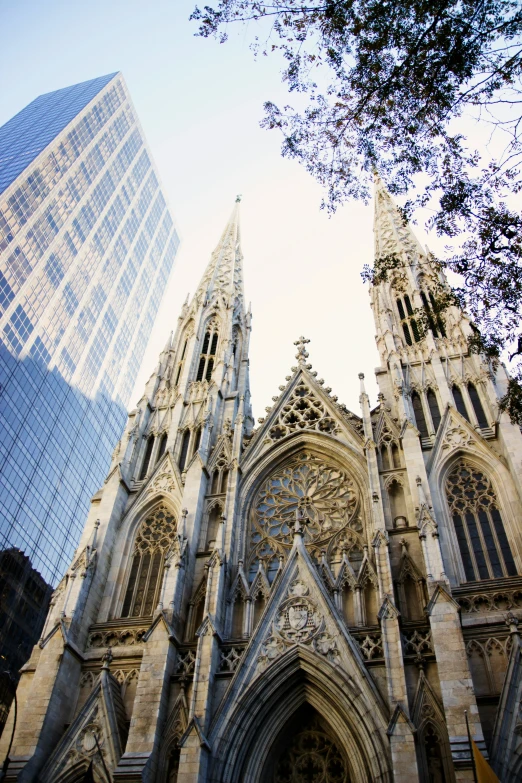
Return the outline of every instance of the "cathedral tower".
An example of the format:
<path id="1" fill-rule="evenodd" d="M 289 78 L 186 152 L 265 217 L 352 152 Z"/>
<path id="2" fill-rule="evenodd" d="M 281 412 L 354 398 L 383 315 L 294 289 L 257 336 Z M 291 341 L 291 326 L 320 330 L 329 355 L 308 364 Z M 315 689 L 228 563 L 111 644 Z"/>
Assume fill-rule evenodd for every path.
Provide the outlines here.
<path id="1" fill-rule="evenodd" d="M 20 709 L 7 779 L 28 783 L 79 783 L 89 773 L 97 783 L 119 781 L 157 783 L 371 783 L 474 780 L 464 724 L 466 710 L 475 740 L 508 783 L 521 776 L 522 745 L 518 734 L 522 660 L 517 618 L 522 614 L 522 543 L 520 539 L 522 437 L 497 408 L 506 375 L 467 353 L 468 318 L 454 307 L 441 322 L 430 295 L 446 281 L 401 218 L 382 182 L 376 180 L 376 257 L 396 256 L 396 269 L 370 291 L 380 356 L 378 405 L 372 409 L 361 374 L 360 415 L 350 412 L 312 368 L 305 337 L 296 340 L 296 362 L 255 429 L 251 413 L 248 368 L 250 313 L 244 310 L 238 202 L 192 300 L 184 304 L 175 334 L 171 336 L 117 447 L 106 482 L 92 500 L 91 512 L 72 565 L 56 590 L 41 640 L 23 671 L 19 691 Z M 12 724 L 8 723 L 2 741 L 6 750 Z"/>

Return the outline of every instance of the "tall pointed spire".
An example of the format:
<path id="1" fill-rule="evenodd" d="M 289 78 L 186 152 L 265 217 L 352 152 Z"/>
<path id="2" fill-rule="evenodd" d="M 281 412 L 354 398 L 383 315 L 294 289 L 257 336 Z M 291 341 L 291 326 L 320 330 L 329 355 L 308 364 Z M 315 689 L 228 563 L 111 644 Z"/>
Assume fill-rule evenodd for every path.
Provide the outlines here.
<path id="1" fill-rule="evenodd" d="M 419 256 L 426 256 L 425 252 L 409 225 L 404 225 L 403 219 L 396 205 L 379 174 L 375 172 L 374 176 L 375 198 L 374 227 L 375 249 L 375 258 L 379 259 L 389 255 L 395 255 L 411 263 Z"/>
<path id="2" fill-rule="evenodd" d="M 243 258 L 240 243 L 240 234 L 239 207 L 241 196 L 237 195 L 232 213 L 204 273 L 195 295 L 197 299 L 202 299 L 208 303 L 220 295 L 228 299 L 232 297 L 236 299 L 235 306 L 243 303 L 243 286 L 242 263 Z"/>

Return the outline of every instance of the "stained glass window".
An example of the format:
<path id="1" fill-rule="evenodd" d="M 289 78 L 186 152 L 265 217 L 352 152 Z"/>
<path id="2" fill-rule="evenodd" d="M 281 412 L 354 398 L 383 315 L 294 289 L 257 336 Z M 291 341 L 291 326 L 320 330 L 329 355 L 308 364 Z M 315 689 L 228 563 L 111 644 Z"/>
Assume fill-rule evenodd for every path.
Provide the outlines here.
<path id="1" fill-rule="evenodd" d="M 167 508 L 160 506 L 141 523 L 136 539 L 122 612 L 122 617 L 134 617 L 151 615 L 159 600 L 163 574 L 163 566 L 165 555 L 173 545 L 176 539 L 176 532 L 177 526 L 175 518 Z"/>
<path id="2" fill-rule="evenodd" d="M 517 571 L 506 534 L 495 491 L 489 479 L 480 471 L 464 460 L 460 460 L 447 479 L 446 490 L 467 581 L 471 581 L 517 575 Z"/>

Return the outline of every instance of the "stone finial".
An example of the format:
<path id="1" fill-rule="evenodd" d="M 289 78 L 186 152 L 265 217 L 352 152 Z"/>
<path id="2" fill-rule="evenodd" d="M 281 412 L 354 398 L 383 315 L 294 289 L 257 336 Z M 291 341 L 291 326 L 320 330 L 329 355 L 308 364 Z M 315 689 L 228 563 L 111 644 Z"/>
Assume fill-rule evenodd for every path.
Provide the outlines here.
<path id="1" fill-rule="evenodd" d="M 112 651 L 110 647 L 108 647 L 105 653 L 102 658 L 102 669 L 106 670 L 110 670 L 110 665 L 113 659 L 113 655 Z"/>
<path id="2" fill-rule="evenodd" d="M 298 340 L 293 343 L 297 346 L 297 352 L 296 357 L 298 360 L 300 366 L 306 366 L 306 360 L 309 355 L 304 346 L 311 341 L 303 336 L 301 336 Z"/>
<path id="3" fill-rule="evenodd" d="M 505 619 L 505 622 L 509 629 L 510 634 L 515 635 L 513 634 L 518 634 L 518 630 L 519 622 L 518 618 L 511 612 L 507 612 Z"/>
<path id="4" fill-rule="evenodd" d="M 181 514 L 181 536 L 184 540 L 186 533 L 186 520 L 188 513 L 188 509 L 184 508 L 183 507 Z"/>
<path id="5" fill-rule="evenodd" d="M 242 195 L 240 194 L 239 193 L 236 197 L 235 201 L 236 203 L 240 203 L 242 199 Z"/>

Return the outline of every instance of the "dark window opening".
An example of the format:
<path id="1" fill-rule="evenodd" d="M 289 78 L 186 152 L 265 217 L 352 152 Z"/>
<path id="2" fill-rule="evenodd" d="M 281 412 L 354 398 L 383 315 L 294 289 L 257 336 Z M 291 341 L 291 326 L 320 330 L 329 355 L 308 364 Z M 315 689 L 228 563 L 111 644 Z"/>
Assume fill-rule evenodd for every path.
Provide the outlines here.
<path id="1" fill-rule="evenodd" d="M 179 462 L 179 466 L 180 472 L 183 472 L 188 454 L 188 451 L 190 439 L 190 430 L 186 429 L 183 435 L 181 448 Z"/>
<path id="2" fill-rule="evenodd" d="M 455 405 L 459 413 L 465 418 L 469 421 L 469 417 L 463 396 L 460 387 L 455 384 L 452 388 L 453 398 L 454 396 Z"/>
<path id="3" fill-rule="evenodd" d="M 161 438 L 161 439 L 158 451 L 158 456 L 157 461 L 159 461 L 164 455 L 166 451 L 167 445 L 168 436 L 167 433 L 164 433 Z"/>
<path id="4" fill-rule="evenodd" d="M 200 426 L 196 432 L 194 440 L 193 454 L 197 453 L 199 449 L 201 439 L 201 435 L 202 431 Z"/>
<path id="5" fill-rule="evenodd" d="M 432 420 L 435 433 L 437 432 L 441 421 L 441 416 L 436 395 L 432 389 L 428 389 L 427 396 L 428 404 Z"/>
<path id="6" fill-rule="evenodd" d="M 154 436 L 150 436 L 147 442 L 145 453 L 139 477 L 139 480 L 143 480 L 147 475 L 151 457 L 154 444 Z"/>
<path id="7" fill-rule="evenodd" d="M 488 427 L 488 423 L 481 401 L 480 397 L 476 388 L 472 383 L 468 383 L 468 391 L 471 401 L 478 423 L 481 428 L 485 428 Z"/>
<path id="8" fill-rule="evenodd" d="M 414 414 L 417 427 L 420 433 L 421 438 L 425 438 L 429 437 L 428 429 L 424 413 L 422 402 L 419 395 L 415 391 L 411 397 Z"/>

